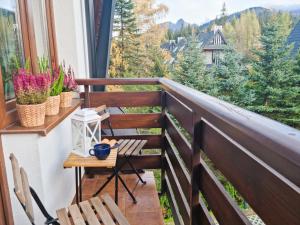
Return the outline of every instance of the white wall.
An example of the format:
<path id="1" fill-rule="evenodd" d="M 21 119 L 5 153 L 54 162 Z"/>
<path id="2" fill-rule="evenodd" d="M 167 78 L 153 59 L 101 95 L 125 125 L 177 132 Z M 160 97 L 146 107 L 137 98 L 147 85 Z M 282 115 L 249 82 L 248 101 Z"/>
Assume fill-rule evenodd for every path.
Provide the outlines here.
<path id="1" fill-rule="evenodd" d="M 75 74 L 77 78 L 88 78 L 90 74 L 89 70 L 88 55 L 87 46 L 86 23 L 84 0 L 54 0 L 53 2 L 56 34 L 57 46 L 59 62 L 65 61 L 66 65 L 71 65 L 74 69 Z"/>
<path id="2" fill-rule="evenodd" d="M 207 65 L 212 64 L 212 51 L 205 51 L 203 52 L 204 58 L 204 63 Z"/>
<path id="3" fill-rule="evenodd" d="M 1 136 L 5 160 L 6 169 L 8 178 L 9 189 L 11 197 L 14 220 L 16 225 L 30 225 L 29 221 L 21 206 L 13 192 L 13 179 L 11 165 L 9 158 L 10 153 L 14 153 L 20 164 L 26 171 L 28 175 L 30 184 L 35 190 L 41 199 L 46 208 L 53 217 L 57 217 L 55 211 L 60 208 L 67 207 L 71 202 L 75 194 L 75 182 L 74 169 L 63 169 L 63 163 L 72 149 L 72 144 L 71 117 L 75 112 L 70 115 L 56 127 L 45 137 L 37 134 L 6 134 Z M 34 205 L 34 213 L 36 220 L 36 224 L 44 224 L 45 220 L 35 204 Z"/>

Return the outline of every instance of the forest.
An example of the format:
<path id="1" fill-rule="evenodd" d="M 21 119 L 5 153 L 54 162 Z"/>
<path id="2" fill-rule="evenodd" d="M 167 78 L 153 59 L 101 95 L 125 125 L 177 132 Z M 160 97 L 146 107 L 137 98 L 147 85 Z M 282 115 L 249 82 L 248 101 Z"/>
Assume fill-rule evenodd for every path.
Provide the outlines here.
<path id="1" fill-rule="evenodd" d="M 220 58 L 218 64 L 208 67 L 204 64 L 203 53 L 197 42 L 197 37 L 200 31 L 194 26 L 183 27 L 180 31 L 173 32 L 158 22 L 168 13 L 168 6 L 161 4 L 157 5 L 155 0 L 120 0 L 116 2 L 109 76 L 114 77 L 166 77 L 203 92 L 299 129 L 300 121 L 300 52 L 295 56 L 291 56 L 292 45 L 287 45 L 287 38 L 299 18 L 295 18 L 287 12 L 270 12 L 258 15 L 253 10 L 246 11 L 237 18 L 227 20 L 227 11 L 225 3 L 220 10 L 220 14 L 207 29 L 208 31 L 214 24 L 223 26 L 224 35 L 229 44 Z M 175 63 L 171 64 L 165 63 L 171 58 L 170 53 L 161 48 L 162 43 L 180 36 L 186 37 L 188 41 L 185 49 L 178 56 Z"/>
<path id="2" fill-rule="evenodd" d="M 300 52 L 295 55 L 290 54 L 294 46 L 287 44 L 287 37 L 299 19 L 285 12 L 270 12 L 257 15 L 255 11 L 247 10 L 238 17 L 228 17 L 225 3 L 221 8 L 220 14 L 205 30 L 192 26 L 183 27 L 177 31 L 173 31 L 158 22 L 168 13 L 168 6 L 161 4 L 156 4 L 155 0 L 117 0 L 115 9 L 115 13 L 109 73 L 110 77 L 120 77 L 124 78 L 137 77 L 166 77 L 182 84 L 246 109 L 263 115 L 296 128 L 300 129 Z M 219 63 L 208 67 L 204 62 L 204 56 L 198 40 L 198 35 L 202 32 L 207 32 L 215 25 L 222 26 L 224 35 L 228 43 L 223 53 L 218 59 Z M 172 57 L 170 53 L 160 46 L 165 43 L 179 37 L 185 37 L 187 41 L 186 47 L 177 56 L 173 63 L 168 63 Z M 246 210 L 250 208 L 230 183 L 217 170 L 213 169 L 218 178 L 232 197 L 242 209 Z M 166 197 L 160 197 L 163 210 L 167 225 L 171 219 L 171 214 Z M 148 109 L 132 109 L 128 111 L 141 110 L 145 112 L 153 112 L 160 109 L 146 108 Z M 129 91 L 138 87 L 123 87 Z M 158 184 L 160 174 L 155 172 Z M 141 87 L 146 91 L 151 87 Z M 206 162 L 213 168 L 211 162 Z M 153 129 L 153 133 L 159 132 Z"/>

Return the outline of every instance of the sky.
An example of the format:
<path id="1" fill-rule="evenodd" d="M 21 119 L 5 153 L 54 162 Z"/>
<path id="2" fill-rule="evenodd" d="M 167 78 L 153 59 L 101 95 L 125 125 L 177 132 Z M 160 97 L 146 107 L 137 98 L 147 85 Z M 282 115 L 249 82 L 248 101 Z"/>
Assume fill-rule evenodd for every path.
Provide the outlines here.
<path id="1" fill-rule="evenodd" d="M 269 7 L 278 5 L 283 6 L 296 5 L 300 5 L 300 0 L 156 0 L 157 3 L 163 3 L 169 7 L 169 14 L 161 21 L 168 21 L 175 22 L 181 18 L 190 23 L 201 24 L 215 18 L 219 14 L 223 4 L 225 1 L 227 8 L 229 14 L 243 10 L 252 7 L 258 6 Z"/>

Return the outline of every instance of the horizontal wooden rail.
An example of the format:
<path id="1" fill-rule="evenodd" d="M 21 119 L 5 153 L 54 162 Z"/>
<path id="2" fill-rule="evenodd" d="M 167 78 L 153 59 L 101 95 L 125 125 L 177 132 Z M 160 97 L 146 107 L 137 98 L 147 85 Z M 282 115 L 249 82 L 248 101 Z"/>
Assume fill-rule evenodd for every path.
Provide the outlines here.
<path id="1" fill-rule="evenodd" d="M 166 171 L 165 178 L 168 189 L 172 193 L 174 197 L 168 200 L 172 201 L 172 205 L 174 205 L 178 208 L 178 212 L 176 212 L 178 218 L 182 218 L 184 224 L 190 224 L 191 220 L 190 209 L 187 205 L 180 191 L 180 187 L 179 182 L 176 177 L 172 174 L 172 171 L 169 163 L 166 166 Z"/>
<path id="2" fill-rule="evenodd" d="M 192 117 L 193 119 L 193 114 L 192 110 L 177 99 L 172 95 L 169 93 L 167 93 L 166 96 L 166 104 L 167 112 L 171 113 L 180 123 L 180 125 L 184 128 L 185 128 L 192 136 L 194 127 Z"/>
<path id="3" fill-rule="evenodd" d="M 234 224 L 235 225 L 251 225 L 251 224 L 244 214 L 241 211 L 239 207 L 228 194 L 222 185 L 218 180 L 213 173 L 208 167 L 203 160 L 198 171 L 198 184 L 201 191 L 207 201 L 209 206 L 212 210 L 218 221 L 220 225 Z"/>
<path id="4" fill-rule="evenodd" d="M 165 191 L 167 197 L 169 201 L 169 203 L 172 213 L 172 217 L 175 224 L 176 225 L 184 225 L 184 223 L 180 214 L 178 207 L 176 203 L 175 197 L 173 192 L 172 189 L 171 185 L 166 175 L 164 178 L 166 183 L 166 187 L 167 187 Z"/>
<path id="5" fill-rule="evenodd" d="M 199 202 L 199 203 L 194 206 L 192 210 L 192 215 L 193 225 L 216 225 L 216 224 L 212 218 L 210 213 L 201 198 Z"/>
<path id="6" fill-rule="evenodd" d="M 91 92 L 89 93 L 89 97 L 90 107 L 97 107 L 101 105 L 105 105 L 108 107 L 132 107 L 153 106 L 160 106 L 161 104 L 161 92 L 159 91 L 150 91 L 148 92 Z M 84 93 L 82 93 L 80 97 L 84 98 Z"/>
<path id="7" fill-rule="evenodd" d="M 148 113 L 146 114 L 114 114 L 110 115 L 110 119 L 111 123 L 113 129 L 120 129 L 139 128 L 160 128 L 162 127 L 161 122 L 161 114 L 159 113 Z M 107 123 L 103 123 L 102 127 L 106 129 L 108 128 L 108 124 Z"/>
<path id="8" fill-rule="evenodd" d="M 176 148 L 177 148 L 180 155 L 185 164 L 185 167 L 191 172 L 193 167 L 192 162 L 192 160 L 193 154 L 191 146 L 186 139 L 181 133 L 172 120 L 167 114 L 165 117 L 165 126 L 167 134 L 170 136 L 171 140 L 171 142 L 173 142 Z"/>
<path id="9" fill-rule="evenodd" d="M 167 138 L 165 140 L 166 152 L 166 156 L 168 159 L 167 161 L 173 169 L 176 176 L 180 182 L 181 185 L 180 185 L 183 192 L 188 203 L 190 204 L 192 199 L 191 198 L 192 193 L 191 192 L 191 175 L 184 171 L 186 171 L 186 170 L 182 164 L 181 161 L 176 154 L 176 152 L 171 146 Z"/>
<path id="10" fill-rule="evenodd" d="M 158 85 L 159 83 L 159 79 L 157 78 L 97 78 L 99 79 L 96 78 L 92 79 L 76 79 L 76 81 L 78 84 L 79 85 Z"/>

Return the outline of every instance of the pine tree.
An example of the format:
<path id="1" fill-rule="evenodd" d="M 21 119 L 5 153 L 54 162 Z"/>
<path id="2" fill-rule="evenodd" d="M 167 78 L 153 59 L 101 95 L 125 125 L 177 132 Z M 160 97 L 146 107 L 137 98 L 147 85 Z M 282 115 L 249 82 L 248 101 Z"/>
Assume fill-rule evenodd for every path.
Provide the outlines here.
<path id="1" fill-rule="evenodd" d="M 225 1 L 222 6 L 220 18 L 216 20 L 218 21 L 216 23 L 219 25 L 223 25 L 221 26 L 225 25 L 225 24 L 227 20 L 227 9 Z"/>
<path id="2" fill-rule="evenodd" d="M 282 29 L 282 25 L 276 17 L 270 19 L 270 20 L 263 29 L 261 40 L 261 49 L 254 52 L 258 59 L 252 62 L 253 72 L 249 79 L 248 87 L 254 91 L 255 99 L 252 104 L 255 105 L 248 108 L 250 109 L 291 125 L 297 126 L 296 123 L 300 124 L 299 117 L 300 95 L 299 80 L 299 76 L 295 75 L 292 70 L 293 66 L 292 61 L 289 57 L 291 48 L 286 45 L 286 37 Z"/>
<path id="3" fill-rule="evenodd" d="M 114 27 L 114 31 L 116 34 L 116 38 L 115 36 L 114 40 L 119 51 L 121 60 L 119 65 L 117 66 L 116 73 L 123 75 L 125 71 L 129 69 L 134 67 L 138 60 L 139 52 L 138 31 L 135 14 L 134 13 L 134 5 L 132 0 L 117 0 L 115 8 Z"/>
<path id="4" fill-rule="evenodd" d="M 294 74 L 299 75 L 300 77 L 300 52 L 299 50 L 297 57 L 296 55 L 295 63 L 293 69 Z"/>
<path id="5" fill-rule="evenodd" d="M 173 75 L 175 80 L 182 84 L 203 92 L 208 92 L 211 84 L 211 80 L 209 76 L 206 72 L 206 68 L 203 61 L 202 50 L 197 42 L 195 36 L 190 40 L 188 41 L 187 46 L 183 53 L 178 57 L 179 59 L 178 65 L 176 67 Z"/>
<path id="6" fill-rule="evenodd" d="M 213 88 L 210 93 L 219 98 L 239 105 L 243 105 L 245 96 L 243 95 L 245 94 L 243 89 L 245 83 L 247 79 L 247 69 L 244 63 L 243 64 L 243 59 L 242 55 L 237 52 L 231 47 L 229 46 L 220 57 L 218 65 L 214 65 L 211 69 L 210 73 L 213 78 L 214 82 Z"/>
<path id="7" fill-rule="evenodd" d="M 280 30 L 280 26 L 278 22 L 274 20 L 270 22 L 265 26 L 263 30 L 263 34 L 261 38 L 261 50 L 255 51 L 255 54 L 259 59 L 253 62 L 253 67 L 254 73 L 252 77 L 256 93 L 257 98 L 256 103 L 262 105 L 268 105 L 273 104 L 274 96 L 288 79 L 291 74 L 291 62 L 288 58 L 290 52 L 285 44 L 285 39 Z"/>
<path id="8" fill-rule="evenodd" d="M 227 13 L 226 3 L 224 2 L 222 6 L 221 12 L 221 16 L 224 17 L 228 14 Z"/>

